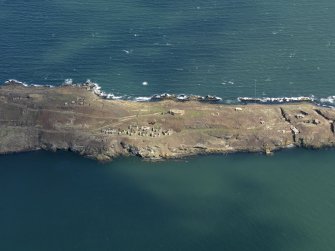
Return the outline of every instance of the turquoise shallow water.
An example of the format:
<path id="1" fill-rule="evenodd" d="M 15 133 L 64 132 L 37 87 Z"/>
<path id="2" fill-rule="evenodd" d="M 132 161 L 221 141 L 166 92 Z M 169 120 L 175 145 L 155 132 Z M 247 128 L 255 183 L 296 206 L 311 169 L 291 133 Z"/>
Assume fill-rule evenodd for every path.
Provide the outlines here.
<path id="1" fill-rule="evenodd" d="M 179 161 L 145 162 L 135 158 L 121 159 L 104 165 L 67 153 L 50 153 L 40 152 L 0 156 L 0 250 L 169 250 L 335 250 L 335 224 L 333 213 L 335 209 L 334 180 L 334 150 L 314 151 L 294 150 L 278 153 L 271 157 L 251 154 L 240 154 L 225 156 L 203 156 Z M 88 78 L 99 83 L 105 90 L 123 95 L 144 96 L 165 92 L 206 95 L 210 94 L 233 100 L 240 96 L 284 96 L 315 95 L 320 98 L 334 95 L 335 63 L 334 1 L 242 0 L 175 1 L 127 0 L 120 1 L 94 0 L 45 0 L 0 0 L 0 83 L 12 77 L 29 83 L 58 85 L 68 78 L 83 82 Z"/>

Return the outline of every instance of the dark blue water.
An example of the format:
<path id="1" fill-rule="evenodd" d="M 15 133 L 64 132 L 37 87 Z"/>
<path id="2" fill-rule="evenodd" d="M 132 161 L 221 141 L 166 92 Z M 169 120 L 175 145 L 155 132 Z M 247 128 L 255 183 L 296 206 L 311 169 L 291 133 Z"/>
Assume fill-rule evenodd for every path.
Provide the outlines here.
<path id="1" fill-rule="evenodd" d="M 235 251 L 252 250 L 335 250 L 334 234 L 335 187 L 334 150 L 310 151 L 295 150 L 278 153 L 271 157 L 249 154 L 222 156 L 205 156 L 178 161 L 146 162 L 133 158 L 116 160 L 104 165 L 67 153 L 50 153 L 40 152 L 0 156 L 0 250 L 22 251 L 57 250 L 219 250 Z M 138 96 L 164 92 L 206 95 L 211 94 L 234 100 L 239 96 L 284 96 L 315 95 L 320 98 L 334 95 L 335 63 L 335 2 L 329 0 L 311 1 L 265 0 L 177 1 L 125 0 L 121 1 L 93 0 L 0 0 L 0 83 L 12 77 L 29 83 L 58 85 L 68 77 L 79 83 L 89 78 L 98 83 L 106 90 L 116 94 Z"/>
<path id="2" fill-rule="evenodd" d="M 89 78 L 101 84 L 105 90 L 126 95 L 150 95 L 163 92 L 181 93 L 205 95 L 214 94 L 230 99 L 239 96 L 290 96 L 307 95 L 326 96 L 335 95 L 334 84 L 335 31 L 333 27 L 335 20 L 335 2 L 327 0 L 316 1 L 308 0 L 293 1 L 285 0 L 278 1 L 266 0 L 252 1 L 248 0 L 170 1 L 131 0 L 117 1 L 97 0 L 93 1 L 55 0 L 44 1 L 2 0 L 0 4 L 0 46 L 1 50 L 0 65 L 0 82 L 13 78 L 32 83 L 61 84 L 67 77 L 79 82 Z M 150 84 L 145 87 L 141 85 L 145 80 Z"/>

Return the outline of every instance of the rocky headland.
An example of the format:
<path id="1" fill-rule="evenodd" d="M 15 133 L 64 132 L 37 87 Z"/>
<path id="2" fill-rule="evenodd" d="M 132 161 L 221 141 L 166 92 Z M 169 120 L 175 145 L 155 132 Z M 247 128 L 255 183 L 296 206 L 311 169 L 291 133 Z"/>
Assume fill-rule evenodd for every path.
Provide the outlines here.
<path id="1" fill-rule="evenodd" d="M 202 101 L 200 97 L 192 99 L 186 102 L 179 102 L 174 98 L 168 97 L 158 102 L 140 102 L 106 99 L 95 85 L 90 83 L 79 85 L 68 84 L 57 87 L 39 86 L 28 86 L 15 81 L 9 81 L 0 86 L 0 154 L 39 150 L 68 150 L 102 161 L 107 161 L 122 155 L 134 155 L 149 159 L 167 159 L 199 154 L 243 152 L 262 152 L 269 154 L 277 150 L 293 147 L 318 148 L 335 146 L 335 135 L 334 131 L 335 109 L 322 107 L 309 102 L 303 102 L 267 105 L 263 104 L 238 104 L 232 105 L 207 103 Z M 208 96 L 207 101 L 216 101 L 216 97 Z"/>

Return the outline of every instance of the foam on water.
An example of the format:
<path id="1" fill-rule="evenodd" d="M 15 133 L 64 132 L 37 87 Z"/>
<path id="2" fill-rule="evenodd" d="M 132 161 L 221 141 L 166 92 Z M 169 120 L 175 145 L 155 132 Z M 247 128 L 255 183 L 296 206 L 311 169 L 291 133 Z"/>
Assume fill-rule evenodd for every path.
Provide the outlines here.
<path id="1" fill-rule="evenodd" d="M 322 98 L 320 99 L 321 103 L 323 103 L 334 104 L 335 100 L 335 96 L 330 96 L 326 98 Z"/>
<path id="2" fill-rule="evenodd" d="M 135 101 L 142 102 L 146 102 L 151 101 L 151 98 L 153 97 L 137 97 L 136 96 Z"/>
<path id="3" fill-rule="evenodd" d="M 109 93 L 102 91 L 102 87 L 97 83 L 93 82 L 89 79 L 84 83 L 73 83 L 72 79 L 67 79 L 63 82 L 62 86 L 72 86 L 83 87 L 92 92 L 96 95 L 104 99 L 115 100 L 129 100 L 137 102 L 150 102 L 166 100 L 173 100 L 182 102 L 191 101 L 196 101 L 212 103 L 222 103 L 226 104 L 239 103 L 251 103 L 274 104 L 286 103 L 309 102 L 314 103 L 321 106 L 330 107 L 335 107 L 335 96 L 329 96 L 325 98 L 318 98 L 313 95 L 309 96 L 285 97 L 238 97 L 235 102 L 231 99 L 224 100 L 220 97 L 212 95 L 203 96 L 190 94 L 191 95 L 183 94 L 168 94 L 170 93 L 157 94 L 150 96 L 143 96 L 137 97 L 126 95 L 121 96 L 117 96 L 112 93 Z M 3 84 L 12 84 L 21 85 L 25 87 L 43 87 L 54 88 L 57 86 L 47 85 L 27 84 L 26 82 L 22 82 L 15 79 L 9 79 Z"/>
<path id="4" fill-rule="evenodd" d="M 27 83 L 19 81 L 15 79 L 10 79 L 6 81 L 5 84 L 17 84 L 27 87 L 29 86 Z"/>
<path id="5" fill-rule="evenodd" d="M 69 79 L 66 79 L 64 80 L 64 84 L 70 85 L 73 84 L 73 81 L 70 77 Z"/>
<path id="6" fill-rule="evenodd" d="M 308 96 L 310 97 L 304 96 L 299 96 L 297 97 L 264 97 L 260 98 L 244 97 L 238 97 L 238 101 L 243 102 L 265 103 L 280 103 L 299 102 L 313 102 L 315 101 L 315 97 L 313 96 Z"/>

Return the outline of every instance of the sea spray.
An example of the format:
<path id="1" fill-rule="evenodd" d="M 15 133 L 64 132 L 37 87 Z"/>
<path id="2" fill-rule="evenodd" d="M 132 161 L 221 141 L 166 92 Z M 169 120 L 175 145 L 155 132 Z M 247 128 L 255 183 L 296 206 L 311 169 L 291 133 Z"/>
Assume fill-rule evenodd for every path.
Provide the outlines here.
<path id="1" fill-rule="evenodd" d="M 325 98 L 318 98 L 313 95 L 309 96 L 285 97 L 265 97 L 259 98 L 255 97 L 238 97 L 235 102 L 231 100 L 224 100 L 220 97 L 213 95 L 208 95 L 204 96 L 189 94 L 191 95 L 183 94 L 171 94 L 169 93 L 155 94 L 151 96 L 139 97 L 128 96 L 126 95 L 121 96 L 117 96 L 112 93 L 108 93 L 103 91 L 101 86 L 97 83 L 92 81 L 89 79 L 83 83 L 74 83 L 72 79 L 65 79 L 63 83 L 59 86 L 69 86 L 85 88 L 101 98 L 111 100 L 131 100 L 137 102 L 154 102 L 166 100 L 170 100 L 182 102 L 191 101 L 195 101 L 211 103 L 220 103 L 225 104 L 242 103 L 246 104 L 250 103 L 269 104 L 292 103 L 306 102 L 310 102 L 322 106 L 335 108 L 335 96 L 329 96 Z M 25 87 L 43 87 L 54 88 L 57 86 L 49 85 L 44 85 L 30 84 L 14 79 L 9 79 L 3 84 L 12 84 L 21 85 Z"/>

